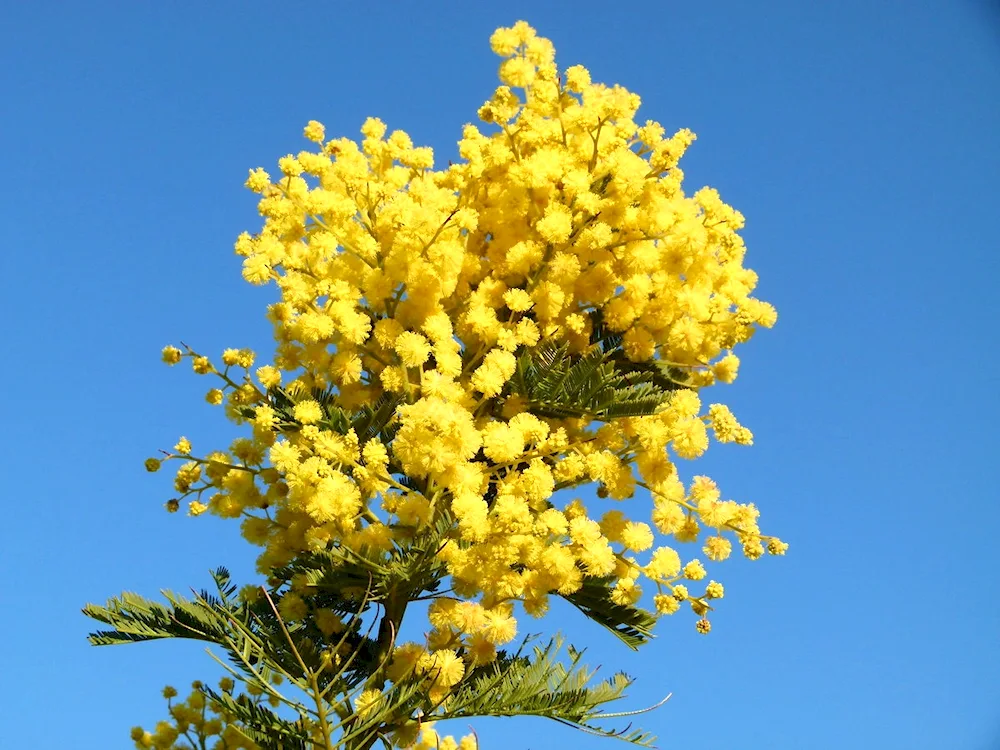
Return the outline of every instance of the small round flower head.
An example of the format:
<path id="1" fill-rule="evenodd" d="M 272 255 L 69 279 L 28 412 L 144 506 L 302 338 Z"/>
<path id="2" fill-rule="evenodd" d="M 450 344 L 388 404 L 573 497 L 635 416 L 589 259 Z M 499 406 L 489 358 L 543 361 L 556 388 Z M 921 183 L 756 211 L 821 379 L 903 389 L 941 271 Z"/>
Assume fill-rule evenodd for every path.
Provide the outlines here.
<path id="1" fill-rule="evenodd" d="M 627 522 L 621 533 L 621 540 L 626 549 L 638 552 L 648 549 L 653 545 L 654 539 L 651 528 L 648 524 L 640 522 Z"/>
<path id="2" fill-rule="evenodd" d="M 724 588 L 722 584 L 712 580 L 706 588 L 705 597 L 713 599 L 721 599 L 724 595 Z"/>
<path id="3" fill-rule="evenodd" d="M 685 578 L 689 580 L 702 580 L 706 575 L 705 568 L 699 560 L 692 560 L 684 566 L 682 573 Z"/>
<path id="4" fill-rule="evenodd" d="M 513 28 L 504 28 L 502 27 L 493 32 L 490 38 L 490 45 L 495 54 L 503 57 L 507 57 L 513 54 L 521 42 L 519 33 Z"/>
<path id="5" fill-rule="evenodd" d="M 681 605 L 679 601 L 674 596 L 665 594 L 658 594 L 654 596 L 654 607 L 658 613 L 668 615 L 673 614 L 678 611 Z"/>
<path id="6" fill-rule="evenodd" d="M 202 375 L 212 373 L 215 369 L 211 362 L 207 357 L 201 356 L 196 356 L 192 358 L 192 366 L 195 373 Z"/>
<path id="7" fill-rule="evenodd" d="M 703 550 L 707 557 L 714 561 L 721 561 L 727 559 L 731 552 L 732 546 L 730 541 L 723 537 L 709 537 L 706 541 Z"/>
<path id="8" fill-rule="evenodd" d="M 361 692 L 355 700 L 354 712 L 362 719 L 363 719 L 377 711 L 383 701 L 383 695 L 379 690 L 369 689 Z"/>
<path id="9" fill-rule="evenodd" d="M 147 458 L 144 464 L 145 469 L 149 472 L 153 473 L 158 471 L 161 467 L 162 461 L 156 458 Z"/>
<path id="10" fill-rule="evenodd" d="M 431 347 L 425 336 L 417 333 L 407 331 L 402 333 L 396 338 L 395 349 L 405 367 L 419 367 L 427 361 L 431 352 Z"/>
<path id="11" fill-rule="evenodd" d="M 717 381 L 724 383 L 732 383 L 735 379 L 738 372 L 740 361 L 736 355 L 729 353 L 713 365 L 712 371 Z"/>
<path id="12" fill-rule="evenodd" d="M 323 417 L 323 412 L 321 406 L 315 401 L 310 399 L 297 403 L 294 408 L 293 412 L 295 419 L 304 424 L 313 424 L 320 421 Z"/>
<path id="13" fill-rule="evenodd" d="M 708 634 L 711 630 L 711 624 L 709 620 L 705 618 L 700 618 L 696 623 L 696 628 L 698 633 L 704 634 Z"/>
<path id="14" fill-rule="evenodd" d="M 286 593 L 278 603 L 278 608 L 281 615 L 286 621 L 297 621 L 305 618 L 309 610 L 308 605 L 302 597 L 294 593 Z"/>
<path id="15" fill-rule="evenodd" d="M 524 289 L 515 288 L 507 291 L 504 295 L 504 301 L 509 310 L 516 312 L 525 312 L 535 304 L 530 294 Z"/>
<path id="16" fill-rule="evenodd" d="M 169 345 L 162 349 L 161 355 L 162 361 L 169 365 L 174 365 L 180 362 L 183 355 L 180 349 Z"/>
<path id="17" fill-rule="evenodd" d="M 787 551 L 789 545 L 776 538 L 770 538 L 767 544 L 767 550 L 770 555 L 784 555 Z"/>
<path id="18" fill-rule="evenodd" d="M 250 171 L 249 176 L 245 184 L 247 188 L 254 192 L 263 193 L 271 184 L 269 174 L 261 168 Z"/>
<path id="19" fill-rule="evenodd" d="M 319 122 L 311 119 L 304 128 L 303 134 L 306 139 L 321 144 L 325 137 L 325 127 Z"/>
<path id="20" fill-rule="evenodd" d="M 262 386 L 266 389 L 274 388 L 281 384 L 281 375 L 278 369 L 270 365 L 266 365 L 256 369 L 256 375 Z"/>

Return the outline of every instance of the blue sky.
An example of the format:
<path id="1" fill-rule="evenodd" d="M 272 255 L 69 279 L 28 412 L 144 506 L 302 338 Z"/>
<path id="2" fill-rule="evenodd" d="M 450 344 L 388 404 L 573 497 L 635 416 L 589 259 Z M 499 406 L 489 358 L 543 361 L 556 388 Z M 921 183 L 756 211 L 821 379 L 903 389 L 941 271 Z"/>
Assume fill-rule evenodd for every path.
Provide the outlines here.
<path id="1" fill-rule="evenodd" d="M 248 169 L 302 148 L 301 126 L 318 118 L 332 135 L 353 134 L 373 114 L 450 158 L 461 129 L 497 82 L 489 32 L 523 17 L 555 42 L 561 65 L 586 64 L 596 80 L 620 83 L 643 96 L 641 115 L 700 135 L 683 163 L 689 187 L 711 184 L 747 216 L 748 264 L 761 274 L 760 294 L 779 308 L 779 324 L 743 348 L 741 378 L 720 395 L 757 434 L 751 450 L 718 446 L 686 472 L 712 474 L 730 496 L 760 505 L 766 526 L 792 544 L 788 557 L 719 568 L 728 590 L 708 638 L 695 635 L 690 617 L 663 622 L 657 641 L 633 655 L 603 633 L 559 616 L 547 624 L 564 627 L 607 670 L 623 668 L 638 678 L 627 708 L 641 707 L 673 691 L 673 700 L 641 721 L 668 748 L 855 748 L 987 750 L 1000 747 L 1000 611 L 996 579 L 998 389 L 998 198 L 1000 194 L 1000 16 L 994 3 L 842 0 L 836 3 L 372 3 L 7 3 L 0 19 L 0 165 L 5 178 L 0 303 L 10 328 L 0 377 L 7 428 L 0 439 L 6 512 L 0 536 L 0 635 L 7 647 L 0 699 L 5 747 L 129 748 L 128 728 L 163 717 L 160 686 L 216 676 L 217 668 L 196 644 L 172 643 L 109 649 L 89 648 L 80 606 L 127 589 L 146 593 L 208 584 L 207 569 L 223 564 L 248 572 L 252 555 L 231 524 L 163 513 L 170 482 L 142 471 L 142 459 L 184 434 L 206 450 L 228 442 L 230 431 L 201 399 L 205 382 L 157 364 L 160 346 L 182 340 L 213 354 L 228 346 L 268 346 L 267 292 L 245 285 L 231 247 L 237 233 L 259 227 L 253 197 L 241 187 Z M 534 719 L 477 722 L 483 747 L 616 747 Z"/>

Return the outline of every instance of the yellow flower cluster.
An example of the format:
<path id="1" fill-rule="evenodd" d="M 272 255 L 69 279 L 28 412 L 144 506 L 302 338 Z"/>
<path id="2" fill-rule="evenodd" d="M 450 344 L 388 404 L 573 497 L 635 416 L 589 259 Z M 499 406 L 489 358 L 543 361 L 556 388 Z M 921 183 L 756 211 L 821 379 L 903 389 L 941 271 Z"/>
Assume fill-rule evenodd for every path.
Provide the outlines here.
<path id="1" fill-rule="evenodd" d="M 374 118 L 363 123 L 361 140 L 327 139 L 323 125 L 310 121 L 304 132 L 315 148 L 281 158 L 277 177 L 255 169 L 245 184 L 258 195 L 264 228 L 235 242 L 248 283 L 276 285 L 281 299 L 267 309 L 277 343 L 272 363 L 254 369 L 253 352 L 224 351 L 219 367 L 188 347 L 163 349 L 167 364 L 189 360 L 195 372 L 221 379 L 205 398 L 253 431 L 224 450 L 196 457 L 185 439 L 166 457 L 179 460 L 171 511 L 188 499 L 190 511 L 241 519 L 244 537 L 263 548 L 259 568 L 265 573 L 302 553 L 334 544 L 359 551 L 390 550 L 426 525 L 451 517 L 454 530 L 437 554 L 457 598 L 434 602 L 427 644 L 397 647 L 392 672 L 424 674 L 438 693 L 459 682 L 467 665 L 487 663 L 516 632 L 514 602 L 536 617 L 546 613 L 550 594 L 573 594 L 587 577 L 613 577 L 616 602 L 637 603 L 645 580 L 655 588 L 655 610 L 671 615 L 686 601 L 707 633 L 709 602 L 723 595 L 715 581 L 699 596 L 686 588 L 707 576 L 701 561 L 682 558 L 676 544 L 700 542 L 705 559 L 724 561 L 736 540 L 748 558 L 784 553 L 787 545 L 760 532 L 756 506 L 725 500 L 712 480 L 698 476 L 685 486 L 675 464 L 704 454 L 712 432 L 718 441 L 750 445 L 753 436 L 722 403 L 703 407 L 699 389 L 735 380 L 740 362 L 732 349 L 777 320 L 774 307 L 751 296 L 758 276 L 744 266 L 743 217 L 708 187 L 686 195 L 679 161 L 696 136 L 686 129 L 669 136 L 658 122 L 636 120 L 640 97 L 620 87 L 593 83 L 584 67 L 556 68 L 553 45 L 522 22 L 495 32 L 490 44 L 501 58 L 500 85 L 478 112 L 482 125 L 465 125 L 458 147 L 461 161 L 435 170 L 432 152 Z M 520 356 L 544 344 L 564 344 L 573 355 L 587 353 L 597 321 L 619 335 L 626 361 L 661 363 L 680 386 L 654 415 L 604 420 L 542 417 L 509 387 Z M 336 424 L 331 405 L 344 412 L 396 403 L 392 432 L 364 436 Z M 557 504 L 555 492 L 596 482 L 599 498 L 590 509 L 579 499 Z M 633 497 L 638 486 L 649 491 L 653 505 L 615 503 Z"/>
<path id="2" fill-rule="evenodd" d="M 239 731 L 236 719 L 220 706 L 208 699 L 201 691 L 201 682 L 195 682 L 192 686 L 192 692 L 184 701 L 174 702 L 178 694 L 174 687 L 167 686 L 162 693 L 167 702 L 171 721 L 160 721 L 152 733 L 140 727 L 134 727 L 130 734 L 137 750 L 193 750 L 197 748 L 217 750 L 258 750 L 258 746 Z M 230 693 L 235 685 L 230 678 L 223 678 L 220 682 L 220 689 Z"/>
<path id="3" fill-rule="evenodd" d="M 409 747 L 413 750 L 478 750 L 479 746 L 476 734 L 469 734 L 458 740 L 449 735 L 441 736 L 433 727 L 433 722 L 425 722 L 418 725 L 415 721 L 412 725 L 397 731 L 393 739 L 397 747 Z"/>
<path id="4" fill-rule="evenodd" d="M 477 602 L 441 597 L 434 601 L 429 610 L 429 618 L 433 628 L 426 636 L 426 646 L 416 643 L 405 643 L 395 648 L 387 674 L 393 682 L 416 679 L 423 680 L 432 702 L 439 702 L 445 699 L 452 688 L 461 681 L 466 672 L 466 665 L 470 669 L 490 663 L 497 657 L 497 646 L 511 642 L 517 636 L 517 624 L 510 602 L 487 609 Z"/>

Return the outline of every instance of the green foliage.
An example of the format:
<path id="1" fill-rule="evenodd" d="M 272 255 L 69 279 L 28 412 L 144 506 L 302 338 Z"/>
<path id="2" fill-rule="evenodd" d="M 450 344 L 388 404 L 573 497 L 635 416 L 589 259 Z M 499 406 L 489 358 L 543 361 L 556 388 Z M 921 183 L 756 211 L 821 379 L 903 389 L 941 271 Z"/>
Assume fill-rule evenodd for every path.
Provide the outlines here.
<path id="1" fill-rule="evenodd" d="M 239 721 L 239 729 L 262 748 L 293 750 L 310 746 L 302 743 L 311 709 L 274 688 L 278 676 L 304 688 L 314 676 L 320 690 L 346 698 L 372 682 L 371 678 L 384 664 L 386 653 L 378 641 L 362 633 L 362 616 L 420 570 L 413 567 L 417 554 L 395 554 L 378 564 L 333 551 L 301 559 L 276 574 L 279 579 L 296 577 L 316 593 L 318 602 L 352 616 L 335 641 L 326 638 L 308 620 L 286 624 L 279 615 L 280 593 L 267 593 L 253 604 L 238 597 L 227 570 L 221 568 L 213 574 L 216 592 L 202 591 L 190 599 L 166 591 L 167 606 L 127 592 L 103 605 L 88 605 L 83 612 L 113 629 L 93 632 L 88 640 L 95 645 L 111 645 L 169 638 L 193 639 L 220 646 L 228 657 L 230 673 L 266 694 L 276 696 L 300 715 L 300 722 L 289 721 L 249 698 L 201 688 Z M 646 747 L 653 738 L 640 731 L 606 729 L 595 723 L 618 715 L 604 713 L 601 707 L 622 697 L 631 680 L 621 673 L 593 685 L 594 672 L 581 665 L 581 653 L 570 648 L 568 665 L 557 659 L 563 642 L 557 638 L 544 647 L 534 647 L 532 655 L 501 653 L 495 663 L 471 671 L 443 709 L 430 703 L 426 693 L 413 681 L 390 687 L 378 716 L 344 725 L 345 736 L 370 738 L 389 730 L 394 717 L 433 712 L 440 718 L 529 715 L 544 717 Z M 580 591 L 566 598 L 634 649 L 649 637 L 653 616 L 637 608 L 615 604 L 608 596 L 608 580 L 588 580 Z M 351 654 L 335 669 L 325 668 L 324 655 L 332 649 Z M 432 543 L 437 530 L 425 532 L 423 542 Z M 429 590 L 438 586 L 438 579 L 423 579 Z"/>
<path id="2" fill-rule="evenodd" d="M 590 619 L 606 628 L 613 633 L 634 651 L 652 637 L 652 629 L 656 622 L 656 617 L 649 612 L 640 608 L 616 603 L 610 597 L 610 591 L 615 579 L 610 577 L 601 579 L 593 578 L 584 578 L 582 587 L 577 591 L 564 597 Z"/>
<path id="3" fill-rule="evenodd" d="M 290 393 L 286 388 L 272 387 L 267 392 L 263 403 L 271 407 L 276 413 L 275 431 L 288 432 L 301 429 L 301 425 L 295 418 L 293 412 L 295 404 L 307 397 L 319 403 L 324 415 L 317 427 L 344 435 L 353 428 L 362 444 L 371 438 L 378 437 L 385 443 L 390 442 L 397 428 L 393 423 L 397 407 L 403 400 L 401 395 L 386 393 L 372 404 L 365 404 L 350 414 L 337 404 L 337 393 L 336 388 L 314 389 L 307 394 Z M 241 406 L 239 412 L 244 419 L 253 419 L 256 406 Z"/>
<path id="4" fill-rule="evenodd" d="M 543 647 L 534 646 L 532 657 L 522 655 L 523 648 L 512 656 L 503 655 L 495 662 L 476 671 L 451 698 L 440 715 L 445 719 L 485 716 L 540 716 L 601 735 L 618 738 L 642 747 L 651 747 L 654 736 L 639 730 L 630 731 L 630 727 L 618 730 L 611 730 L 595 724 L 603 718 L 617 718 L 604 712 L 601 707 L 622 697 L 632 680 L 623 673 L 617 673 L 609 679 L 594 684 L 595 672 L 581 663 L 583 652 L 568 647 L 568 664 L 558 659 L 563 643 L 560 638 L 555 638 Z"/>
<path id="5" fill-rule="evenodd" d="M 523 354 L 518 358 L 516 371 L 508 385 L 510 395 L 526 398 L 528 411 L 542 417 L 561 418 L 586 417 L 606 421 L 614 418 L 652 414 L 668 398 L 668 392 L 653 382 L 651 373 L 635 370 L 631 376 L 609 352 L 596 348 L 583 355 L 570 355 L 567 344 L 543 344 L 532 352 Z"/>
<path id="6" fill-rule="evenodd" d="M 621 334 L 609 329 L 599 310 L 590 313 L 591 325 L 590 348 L 584 353 L 571 353 L 567 344 L 545 343 L 519 356 L 516 371 L 505 390 L 507 396 L 519 396 L 526 400 L 528 410 L 540 417 L 563 418 L 589 418 L 606 422 L 615 418 L 650 415 L 670 397 L 671 392 L 685 386 L 685 374 L 657 360 L 645 362 L 632 362 L 623 354 Z"/>
<path id="7" fill-rule="evenodd" d="M 104 606 L 89 604 L 82 611 L 97 621 L 110 625 L 114 629 L 94 632 L 88 638 L 93 645 L 111 645 L 171 638 L 198 640 L 220 646 L 243 677 L 268 684 L 276 674 L 292 680 L 306 680 L 308 671 L 323 671 L 323 650 L 347 646 L 356 657 L 336 676 L 348 685 L 363 681 L 370 673 L 371 661 L 364 658 L 376 652 L 374 644 L 361 631 L 361 614 L 367 608 L 368 600 L 362 599 L 358 611 L 336 638 L 330 641 L 312 622 L 301 622 L 285 625 L 273 601 L 281 599 L 264 591 L 262 597 L 253 602 L 237 599 L 227 571 L 222 567 L 213 574 L 217 588 L 217 595 L 203 591 L 189 599 L 168 591 L 163 592 L 169 607 L 130 593 L 113 598 Z M 325 675 L 323 679 L 328 685 L 331 677 Z"/>
<path id="8" fill-rule="evenodd" d="M 245 736 L 252 740 L 263 750 L 311 750 L 313 744 L 303 737 L 305 733 L 302 721 L 292 722 L 284 719 L 245 695 L 236 696 L 224 691 L 216 691 L 207 686 L 202 686 L 201 690 L 210 699 L 238 720 L 239 731 Z"/>

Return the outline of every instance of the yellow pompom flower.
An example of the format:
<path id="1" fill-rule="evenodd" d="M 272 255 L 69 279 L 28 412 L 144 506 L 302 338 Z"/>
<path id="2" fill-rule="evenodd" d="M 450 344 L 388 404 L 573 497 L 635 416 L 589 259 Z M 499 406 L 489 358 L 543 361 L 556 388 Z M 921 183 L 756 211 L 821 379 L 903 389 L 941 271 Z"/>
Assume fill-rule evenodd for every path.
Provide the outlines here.
<path id="1" fill-rule="evenodd" d="M 278 609 L 282 617 L 287 621 L 294 621 L 303 619 L 308 613 L 309 609 L 307 604 L 299 595 L 292 593 L 286 593 L 278 603 Z"/>
<path id="2" fill-rule="evenodd" d="M 181 350 L 180 350 L 173 346 L 169 346 L 164 347 L 161 353 L 163 362 L 169 365 L 174 365 L 180 362 L 183 356 Z"/>
<path id="3" fill-rule="evenodd" d="M 297 403 L 294 408 L 293 412 L 295 419 L 304 424 L 313 424 L 319 421 L 323 418 L 323 412 L 321 406 L 315 401 L 310 399 Z"/>
<path id="4" fill-rule="evenodd" d="M 319 122 L 314 120 L 310 120 L 305 127 L 303 134 L 305 138 L 316 143 L 322 143 L 325 137 L 325 127 Z"/>
<path id="5" fill-rule="evenodd" d="M 706 541 L 703 550 L 707 557 L 715 561 L 719 561 L 727 559 L 731 553 L 732 546 L 730 541 L 723 537 L 709 537 Z"/>
<path id="6" fill-rule="evenodd" d="M 355 700 L 354 711 L 359 718 L 364 719 L 378 711 L 384 700 L 382 693 L 380 691 L 372 689 L 368 689 L 361 692 Z"/>
<path id="7" fill-rule="evenodd" d="M 654 607 L 659 614 L 669 615 L 677 612 L 680 608 L 680 603 L 673 595 L 660 594 L 654 595 Z"/>
<path id="8" fill-rule="evenodd" d="M 484 358 L 483 363 L 473 374 L 471 384 L 487 398 L 499 394 L 504 385 L 514 372 L 516 365 L 516 358 L 509 352 L 498 349 L 494 349 Z"/>
<path id="9" fill-rule="evenodd" d="M 682 573 L 685 578 L 691 580 L 702 580 L 706 575 L 706 570 L 700 561 L 696 560 L 692 560 L 683 567 Z"/>
<path id="10" fill-rule="evenodd" d="M 270 185 L 270 177 L 268 173 L 260 167 L 254 170 L 251 170 L 248 178 L 245 184 L 247 188 L 254 192 L 263 193 Z"/>
<path id="11" fill-rule="evenodd" d="M 452 650 L 445 649 L 429 653 L 425 653 L 421 658 L 417 666 L 417 670 L 427 675 L 436 686 L 449 687 L 460 682 L 465 672 L 465 665 L 461 658 Z"/>
<path id="12" fill-rule="evenodd" d="M 209 509 L 209 505 L 196 500 L 194 500 L 189 503 L 188 510 L 190 516 L 199 516 Z"/>
<path id="13" fill-rule="evenodd" d="M 215 369 L 211 362 L 207 357 L 201 356 L 195 356 L 192 360 L 192 366 L 195 373 L 203 375 L 211 373 L 215 371 Z"/>
<path id="14" fill-rule="evenodd" d="M 536 223 L 535 229 L 545 242 L 556 245 L 563 243 L 568 239 L 572 231 L 572 216 L 568 208 L 558 202 L 549 205 L 543 218 Z"/>
<path id="15" fill-rule="evenodd" d="M 222 359 L 223 363 L 228 366 L 237 365 L 241 358 L 241 354 L 239 350 L 230 348 L 223 351 Z"/>
<path id="16" fill-rule="evenodd" d="M 508 614 L 493 612 L 487 612 L 484 623 L 480 632 L 489 642 L 495 645 L 502 645 L 511 641 L 516 637 L 517 631 L 517 620 Z"/>
<path id="17" fill-rule="evenodd" d="M 728 383 L 732 383 L 735 379 L 738 372 L 740 361 L 736 355 L 730 353 L 714 364 L 712 370 L 715 377 L 719 382 Z"/>
<path id="18" fill-rule="evenodd" d="M 700 457 L 708 447 L 708 437 L 705 425 L 699 419 L 689 418 L 681 422 L 675 429 L 672 441 L 672 446 L 679 457 L 687 459 L 694 459 Z"/>
<path id="19" fill-rule="evenodd" d="M 654 537 L 651 529 L 647 523 L 631 522 L 626 523 L 621 532 L 621 542 L 626 549 L 637 552 L 648 549 L 653 545 Z"/>
<path id="20" fill-rule="evenodd" d="M 776 538 L 771 538 L 767 544 L 767 550 L 770 555 L 784 555 L 787 551 L 789 545 Z"/>
<path id="21" fill-rule="evenodd" d="M 526 290 L 517 288 L 511 289 L 504 293 L 503 298 L 505 303 L 510 310 L 516 312 L 523 312 L 528 310 L 533 306 L 534 302 L 531 296 Z"/>
<path id="22" fill-rule="evenodd" d="M 650 578 L 657 579 L 673 578 L 681 572 L 681 564 L 680 557 L 674 549 L 665 546 L 657 548 L 654 552 L 650 561 L 644 570 Z"/>
<path id="23" fill-rule="evenodd" d="M 428 359 L 431 352 L 431 347 L 426 338 L 420 334 L 408 331 L 400 334 L 395 340 L 395 350 L 405 367 L 421 367 Z"/>

